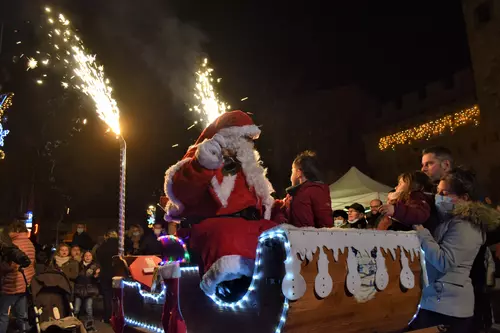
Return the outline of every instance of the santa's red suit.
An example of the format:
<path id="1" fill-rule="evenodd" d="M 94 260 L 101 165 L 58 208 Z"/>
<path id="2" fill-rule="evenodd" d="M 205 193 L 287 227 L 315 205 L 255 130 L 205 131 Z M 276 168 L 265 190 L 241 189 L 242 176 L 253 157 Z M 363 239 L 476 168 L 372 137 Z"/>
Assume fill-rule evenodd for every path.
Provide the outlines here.
<path id="1" fill-rule="evenodd" d="M 188 151 L 183 159 L 168 169 L 165 176 L 165 191 L 168 201 L 165 208 L 167 220 L 174 221 L 184 218 L 196 218 L 200 223 L 194 224 L 190 230 L 190 248 L 202 257 L 204 272 L 200 286 L 207 295 L 213 295 L 217 285 L 221 282 L 237 278 L 243 275 L 252 276 L 258 236 L 264 231 L 276 225 L 269 220 L 273 203 L 271 195 L 273 189 L 266 176 L 266 171 L 261 164 L 259 154 L 254 149 L 253 140 L 258 138 L 260 130 L 246 113 L 239 111 L 232 111 L 222 115 L 206 128 L 196 142 Z M 228 156 L 233 156 L 234 161 L 228 169 Z M 249 211 L 253 217 L 249 219 L 239 216 L 247 216 Z"/>

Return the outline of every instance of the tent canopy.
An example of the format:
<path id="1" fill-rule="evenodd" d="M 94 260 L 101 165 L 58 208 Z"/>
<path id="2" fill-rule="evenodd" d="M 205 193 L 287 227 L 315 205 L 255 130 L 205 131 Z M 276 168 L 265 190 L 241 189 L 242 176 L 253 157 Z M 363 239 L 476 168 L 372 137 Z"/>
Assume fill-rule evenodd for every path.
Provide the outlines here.
<path id="1" fill-rule="evenodd" d="M 356 202 L 367 208 L 371 200 L 379 199 L 385 202 L 388 194 L 393 188 L 375 181 L 363 173 L 353 166 L 349 171 L 338 180 L 329 186 L 333 210 L 339 209 L 343 209 L 347 206 Z"/>

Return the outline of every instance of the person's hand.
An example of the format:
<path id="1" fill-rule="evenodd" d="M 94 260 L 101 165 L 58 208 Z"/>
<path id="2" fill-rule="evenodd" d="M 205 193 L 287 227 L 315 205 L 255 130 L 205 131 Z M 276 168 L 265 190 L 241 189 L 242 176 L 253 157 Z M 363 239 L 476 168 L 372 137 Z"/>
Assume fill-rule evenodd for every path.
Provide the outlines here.
<path id="1" fill-rule="evenodd" d="M 395 209 L 394 205 L 388 204 L 384 204 L 379 208 L 379 212 L 382 214 L 389 216 L 393 216 Z"/>
<path id="2" fill-rule="evenodd" d="M 97 278 L 100 272 L 100 268 L 98 268 L 95 272 L 94 277 L 96 277 Z"/>
<path id="3" fill-rule="evenodd" d="M 215 134 L 213 138 L 204 141 L 198 145 L 196 153 L 196 157 L 201 165 L 206 168 L 212 170 L 218 169 L 222 166 L 223 162 L 223 150 L 226 146 L 225 140 L 223 136 L 219 134 Z"/>
<path id="4" fill-rule="evenodd" d="M 414 225 L 413 228 L 414 230 L 419 231 L 426 229 L 421 225 Z"/>

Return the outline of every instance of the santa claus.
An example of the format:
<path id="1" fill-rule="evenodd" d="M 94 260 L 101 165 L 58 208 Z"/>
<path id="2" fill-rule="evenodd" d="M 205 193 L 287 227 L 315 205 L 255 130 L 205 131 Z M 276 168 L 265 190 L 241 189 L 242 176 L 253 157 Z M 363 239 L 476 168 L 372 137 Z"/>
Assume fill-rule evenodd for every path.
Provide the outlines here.
<path id="1" fill-rule="evenodd" d="M 254 140 L 258 138 L 261 131 L 253 122 L 249 115 L 241 111 L 231 111 L 223 114 L 205 129 L 194 145 L 190 147 L 183 159 L 168 169 L 165 176 L 165 193 L 168 200 L 165 208 L 167 221 L 183 221 L 182 227 L 189 224 L 190 250 L 201 259 L 202 279 L 200 286 L 207 295 L 212 296 L 221 282 L 238 279 L 244 276 L 252 276 L 256 249 L 259 235 L 264 231 L 275 226 L 273 222 L 269 221 L 274 200 L 271 195 L 273 189 L 266 176 L 266 170 L 262 165 L 259 154 L 254 147 Z"/>

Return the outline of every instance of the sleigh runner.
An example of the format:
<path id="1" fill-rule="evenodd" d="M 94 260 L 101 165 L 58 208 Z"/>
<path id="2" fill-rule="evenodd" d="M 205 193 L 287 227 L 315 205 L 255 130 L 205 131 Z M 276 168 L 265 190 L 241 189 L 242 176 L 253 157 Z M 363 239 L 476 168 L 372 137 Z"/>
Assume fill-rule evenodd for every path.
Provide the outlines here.
<path id="1" fill-rule="evenodd" d="M 177 263 L 165 264 L 158 269 L 166 285 L 155 292 L 147 292 L 138 287 L 139 282 L 133 289 L 117 282 L 116 287 L 125 289 L 125 296 L 120 303 L 127 327 L 141 327 L 149 331 L 162 332 L 168 321 L 161 323 L 161 305 L 174 308 L 170 313 L 178 312 L 176 320 L 183 322 L 189 332 L 213 332 L 226 331 L 251 332 L 394 332 L 404 328 L 416 312 L 425 278 L 419 240 L 414 232 L 300 228 L 282 225 L 260 235 L 251 283 L 238 300 L 227 301 L 215 294 L 209 297 L 200 288 L 200 273 L 197 267 Z M 125 278 L 125 285 L 131 282 Z"/>

